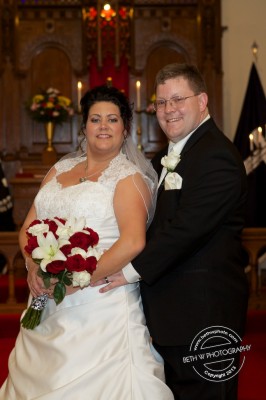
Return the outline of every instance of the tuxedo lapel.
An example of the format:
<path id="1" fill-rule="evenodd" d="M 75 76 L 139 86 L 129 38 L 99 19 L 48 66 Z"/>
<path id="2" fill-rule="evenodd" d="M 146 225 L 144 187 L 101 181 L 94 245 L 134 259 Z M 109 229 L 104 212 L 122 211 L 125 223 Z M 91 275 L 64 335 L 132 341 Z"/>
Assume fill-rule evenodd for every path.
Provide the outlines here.
<path id="1" fill-rule="evenodd" d="M 168 154 L 168 146 L 166 146 L 156 157 L 153 161 L 153 166 L 158 175 L 158 182 L 160 179 L 163 168 L 161 161 L 162 157 L 163 157 Z M 164 178 L 161 183 L 158 187 L 157 197 L 159 196 L 163 189 L 164 183 Z"/>
<path id="2" fill-rule="evenodd" d="M 179 162 L 175 168 L 174 172 L 178 172 L 181 168 L 182 170 L 182 156 L 184 156 L 201 138 L 206 132 L 208 130 L 210 130 L 217 129 L 215 124 L 212 118 L 211 118 L 198 127 L 188 140 L 185 145 L 180 154 L 181 158 L 181 161 Z M 160 157 L 156 160 L 157 162 L 154 166 L 158 174 L 158 179 L 160 179 L 163 167 L 161 163 L 161 158 L 166 155 L 168 154 L 168 146 L 160 153 Z M 166 173 L 158 189 L 157 197 L 159 197 L 162 192 L 164 188 L 164 183 L 167 173 Z"/>
<path id="3" fill-rule="evenodd" d="M 159 187 L 158 186 L 157 199 L 163 190 L 164 186 L 164 182 L 165 176 L 161 183 Z"/>
<path id="4" fill-rule="evenodd" d="M 206 132 L 206 131 L 215 129 L 216 131 L 217 129 L 217 128 L 212 118 L 210 118 L 196 129 L 195 131 L 188 140 L 185 145 L 180 154 L 182 160 L 182 155 L 183 155 L 189 151 L 201 138 Z"/>

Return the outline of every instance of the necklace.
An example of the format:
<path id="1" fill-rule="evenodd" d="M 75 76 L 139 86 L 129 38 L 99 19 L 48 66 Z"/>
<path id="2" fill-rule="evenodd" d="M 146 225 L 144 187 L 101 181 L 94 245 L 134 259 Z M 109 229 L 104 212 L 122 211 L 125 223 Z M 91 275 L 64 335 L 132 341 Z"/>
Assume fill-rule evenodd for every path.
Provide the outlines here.
<path id="1" fill-rule="evenodd" d="M 79 178 L 79 182 L 82 183 L 87 181 L 90 177 L 94 176 L 99 173 L 103 171 L 106 168 L 104 167 L 100 169 L 99 169 L 95 172 L 89 175 L 85 175 L 85 176 Z M 85 174 L 87 171 L 88 165 L 86 163 L 85 170 Z"/>

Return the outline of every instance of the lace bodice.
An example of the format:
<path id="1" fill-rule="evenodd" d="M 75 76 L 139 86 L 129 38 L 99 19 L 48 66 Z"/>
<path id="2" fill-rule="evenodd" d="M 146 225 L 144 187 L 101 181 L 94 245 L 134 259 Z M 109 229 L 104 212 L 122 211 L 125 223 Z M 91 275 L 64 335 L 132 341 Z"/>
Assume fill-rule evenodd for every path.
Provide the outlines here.
<path id="1" fill-rule="evenodd" d="M 98 232 L 100 239 L 99 245 L 105 248 L 109 247 L 119 236 L 119 232 L 113 206 L 113 199 L 116 186 L 119 181 L 131 175 L 135 174 L 139 170 L 122 154 L 120 154 L 112 160 L 107 168 L 102 173 L 97 182 L 87 181 L 72 186 L 64 187 L 58 182 L 57 177 L 61 174 L 70 170 L 79 163 L 85 160 L 83 157 L 79 157 L 60 161 L 55 165 L 56 173 L 54 177 L 46 184 L 41 188 L 35 199 L 35 206 L 38 219 L 58 217 L 67 219 L 71 216 L 78 218 L 85 217 L 87 225 Z"/>

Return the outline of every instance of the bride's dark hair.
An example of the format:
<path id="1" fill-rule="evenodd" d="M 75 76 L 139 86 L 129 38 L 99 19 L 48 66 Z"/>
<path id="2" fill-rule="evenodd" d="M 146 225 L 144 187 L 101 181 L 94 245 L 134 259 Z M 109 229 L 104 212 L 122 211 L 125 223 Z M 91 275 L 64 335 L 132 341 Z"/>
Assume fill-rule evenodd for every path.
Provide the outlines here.
<path id="1" fill-rule="evenodd" d="M 129 134 L 131 123 L 133 116 L 133 106 L 129 101 L 125 94 L 116 88 L 105 85 L 98 86 L 87 92 L 82 98 L 80 102 L 82 113 L 82 126 L 79 135 L 81 139 L 78 150 L 63 157 L 61 160 L 78 157 L 87 157 L 86 152 L 86 134 L 85 129 L 90 109 L 92 105 L 98 102 L 110 102 L 118 106 L 122 120 L 127 131 L 127 135 Z M 137 169 L 141 174 L 146 184 L 149 191 L 149 196 L 146 194 L 142 194 L 142 189 L 138 186 L 133 177 L 133 181 L 143 200 L 146 208 L 148 212 L 147 227 L 150 225 L 154 214 L 157 196 L 158 179 L 157 174 L 153 168 L 149 159 L 148 161 L 131 138 L 133 137 L 125 137 L 121 149 L 121 153 L 133 164 L 137 167 Z"/>
<path id="2" fill-rule="evenodd" d="M 89 111 L 92 105 L 96 103 L 101 101 L 110 102 L 118 106 L 125 128 L 128 134 L 130 131 L 131 123 L 133 116 L 132 108 L 133 108 L 125 94 L 118 89 L 112 86 L 102 85 L 94 88 L 85 93 L 80 102 L 81 107 L 82 111 L 82 118 L 83 124 L 85 127 L 88 117 Z"/>

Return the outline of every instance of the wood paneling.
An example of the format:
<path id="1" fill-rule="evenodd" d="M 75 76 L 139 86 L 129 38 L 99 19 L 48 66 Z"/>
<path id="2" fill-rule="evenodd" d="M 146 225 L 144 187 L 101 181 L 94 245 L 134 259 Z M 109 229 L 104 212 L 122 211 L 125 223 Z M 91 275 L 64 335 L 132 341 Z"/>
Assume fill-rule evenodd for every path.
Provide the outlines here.
<path id="1" fill-rule="evenodd" d="M 51 87 L 56 88 L 61 91 L 64 95 L 68 97 L 72 97 L 72 89 L 71 85 L 72 77 L 72 67 L 70 61 L 65 52 L 60 49 L 51 47 L 47 47 L 42 51 L 34 56 L 32 60 L 30 68 L 28 72 L 30 76 L 31 82 L 31 90 L 32 94 L 37 94 L 40 88 L 45 89 Z"/>
<path id="2" fill-rule="evenodd" d="M 150 53 L 147 59 L 147 62 L 145 70 L 146 76 L 146 85 L 147 101 L 148 103 L 150 98 L 154 92 L 154 86 L 155 78 L 157 73 L 161 68 L 167 64 L 174 63 L 179 63 L 188 62 L 191 60 L 187 60 L 185 55 L 166 45 L 162 45 L 164 46 L 159 46 Z"/>

